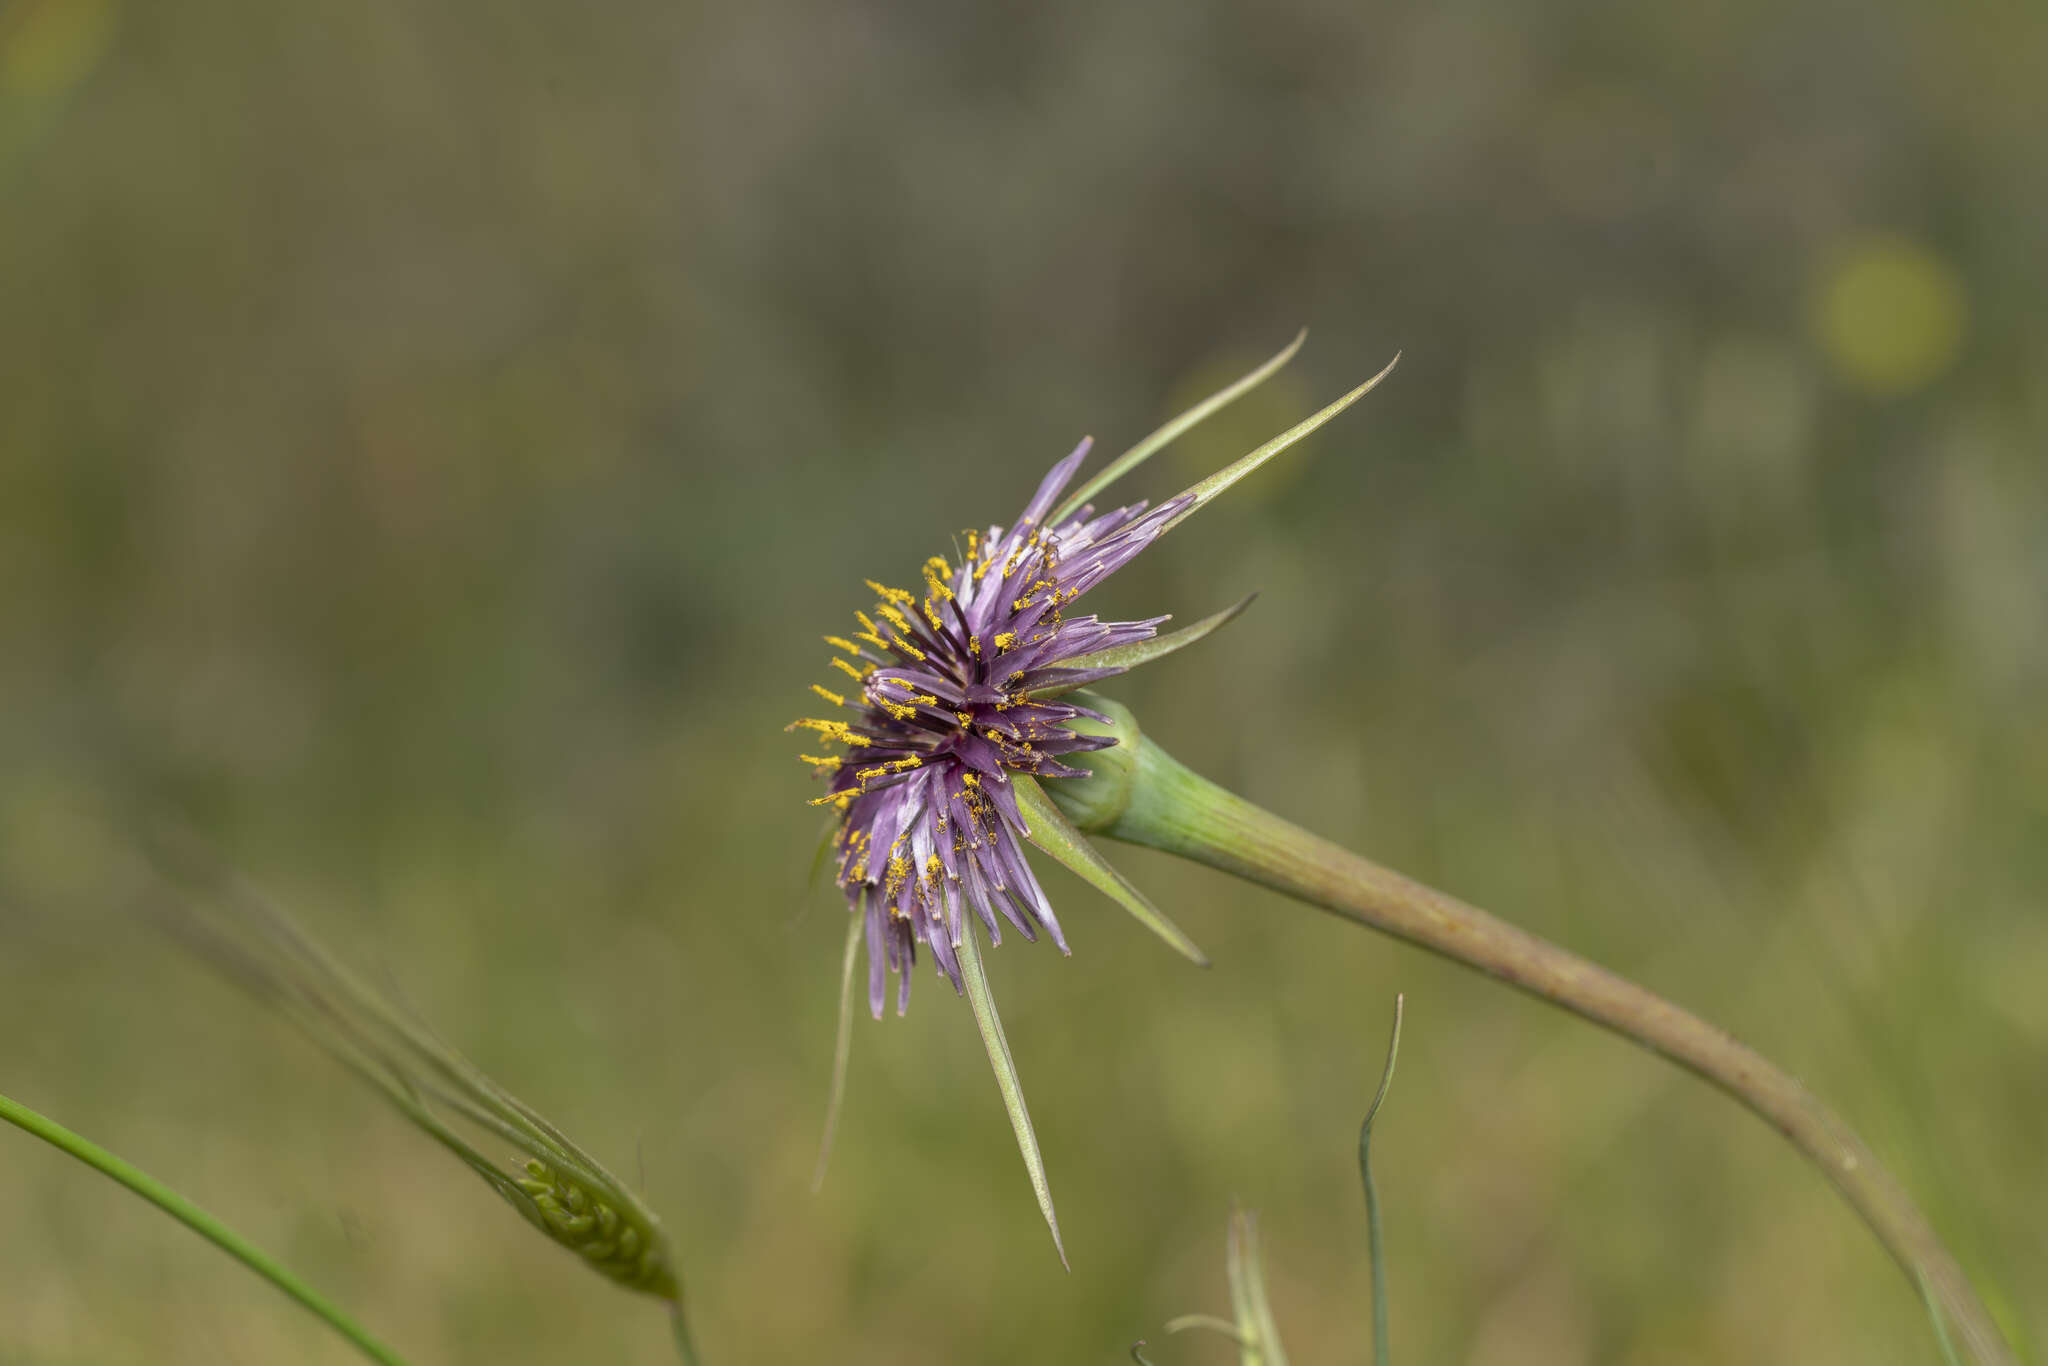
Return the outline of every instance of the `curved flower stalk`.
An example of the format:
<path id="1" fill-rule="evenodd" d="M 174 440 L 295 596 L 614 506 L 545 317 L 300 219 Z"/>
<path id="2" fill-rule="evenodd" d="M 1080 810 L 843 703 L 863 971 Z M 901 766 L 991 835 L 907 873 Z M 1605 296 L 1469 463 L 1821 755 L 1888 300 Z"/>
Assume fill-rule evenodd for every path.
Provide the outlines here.
<path id="1" fill-rule="evenodd" d="M 973 1009 L 1044 1216 L 1064 1262 L 1049 1184 L 983 969 L 974 924 L 999 945 L 1003 921 L 1030 941 L 1042 930 L 1064 954 L 1068 939 L 1022 852 L 1026 840 L 1077 872 L 1188 959 L 1208 962 L 1191 940 L 1102 858 L 1047 796 L 1039 781 L 1084 778 L 1077 756 L 1115 743 L 1101 731 L 1104 715 L 1063 696 L 1196 640 L 1234 615 L 1235 608 L 1165 638 L 1157 633 L 1166 616 L 1121 623 L 1071 613 L 1077 601 L 1199 508 L 1376 387 L 1393 365 L 1293 428 L 1157 507 L 1141 502 L 1100 512 L 1087 500 L 1176 436 L 1256 385 L 1292 358 L 1301 336 L 1267 363 L 1151 434 L 1070 495 L 1066 492 L 1091 448 L 1087 439 L 1053 468 L 1014 522 L 963 532 L 956 563 L 937 555 L 924 562 L 921 594 L 868 580 L 877 600 L 849 636 L 827 635 L 839 679 L 811 690 L 840 714 L 792 722 L 838 752 L 801 756 L 827 783 L 815 803 L 836 811 L 828 849 L 851 912 L 843 993 L 851 988 L 857 940 L 865 940 L 869 1007 L 880 1018 L 893 971 L 898 1012 L 905 1010 L 919 945 Z M 833 1094 L 843 1085 L 845 999 Z"/>
<path id="2" fill-rule="evenodd" d="M 1740 1100 L 1818 1164 L 1921 1290 L 1945 1342 L 1952 1334 L 1975 1361 L 2004 1366 L 2015 1358 L 1978 1295 L 1912 1200 L 1860 1139 L 1783 1070 L 1694 1015 L 1568 951 L 1331 844 L 1199 778 L 1146 739 L 1127 710 L 1089 693 L 1065 702 L 1063 696 L 1197 640 L 1232 614 L 1159 637 L 1160 618 L 1119 624 L 1064 616 L 1065 607 L 1206 502 L 1369 392 L 1388 371 L 1156 509 L 1137 504 L 1098 517 L 1086 501 L 1181 432 L 1261 381 L 1292 356 L 1301 338 L 1265 365 L 1160 429 L 1061 502 L 1087 443 L 1053 470 L 1016 523 L 969 534 L 961 566 L 930 560 L 923 596 L 872 584 L 881 599 L 855 639 L 827 637 L 859 690 L 814 689 L 850 717 L 798 721 L 846 752 L 806 758 L 828 782 L 838 880 L 852 910 L 843 992 L 851 989 L 858 940 L 867 940 L 870 1008 L 880 1014 L 888 970 L 907 971 L 921 943 L 972 1005 L 1045 1217 L 1059 1243 L 1051 1196 L 970 928 L 978 918 L 996 943 L 1000 917 L 1031 938 L 1043 926 L 1064 952 L 1066 939 L 1021 855 L 1021 838 L 1068 865 L 1197 962 L 1200 955 L 1093 847 L 1088 832 L 1175 852 L 1426 947 L 1568 1009 L 1686 1067 Z M 846 1053 L 842 1037 L 832 1095 L 840 1095 Z"/>
<path id="3" fill-rule="evenodd" d="M 1821 1168 L 1920 1290 L 1944 1350 L 1953 1341 L 1984 1366 L 2013 1366 L 2017 1360 L 1984 1304 L 1911 1197 L 1856 1134 L 1790 1075 L 1725 1032 L 1628 980 L 1487 913 L 1323 840 L 1194 774 L 1143 733 L 1129 710 L 1105 698 L 1086 698 L 1091 709 L 1111 718 L 1104 730 L 1117 744 L 1090 752 L 1091 777 L 1057 786 L 1055 796 L 1083 830 L 1177 854 L 1289 895 L 1347 920 L 1392 934 L 1562 1007 L 1686 1068 L 1741 1102 Z"/>

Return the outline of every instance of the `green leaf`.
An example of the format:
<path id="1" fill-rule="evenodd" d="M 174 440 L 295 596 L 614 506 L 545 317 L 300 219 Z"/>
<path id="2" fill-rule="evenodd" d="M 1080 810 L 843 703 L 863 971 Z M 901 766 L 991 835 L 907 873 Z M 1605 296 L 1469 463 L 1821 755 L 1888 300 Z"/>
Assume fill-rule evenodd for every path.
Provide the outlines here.
<path id="1" fill-rule="evenodd" d="M 1220 471 L 1185 490 L 1183 496 L 1193 496 L 1193 503 L 1167 522 L 1161 529 L 1161 534 L 1183 521 L 1208 502 L 1273 458 L 1315 431 L 1372 390 L 1391 372 L 1400 359 L 1398 354 L 1381 372 L 1331 404 Z"/>
<path id="2" fill-rule="evenodd" d="M 1042 1159 L 1017 1074 L 986 977 L 974 924 L 967 923 L 957 949 L 965 990 L 1007 1110 L 1038 1203 L 1049 1228 L 1063 1267 L 1070 1269 L 1062 1243 L 1053 1202 Z"/>
<path id="3" fill-rule="evenodd" d="M 1257 593 L 1248 595 L 1232 606 L 1181 629 L 1161 636 L 1061 661 L 1061 668 L 1092 669 L 1106 667 L 1130 669 L 1164 656 L 1201 640 L 1242 613 L 1255 600 Z M 1072 691 L 1074 687 L 1057 687 L 1038 690 L 1034 697 L 1056 697 Z"/>
<path id="4" fill-rule="evenodd" d="M 822 1187 L 842 1103 L 848 1067 L 853 1016 L 853 986 L 858 953 L 864 930 L 863 916 L 856 914 L 848 916 L 849 925 L 842 964 L 834 1061 L 824 1125 L 812 1183 L 814 1194 Z"/>
<path id="5" fill-rule="evenodd" d="M 1283 366 L 1295 355 L 1306 339 L 1307 332 L 1304 328 L 1288 346 L 1256 369 L 1161 426 L 1113 461 L 1060 504 L 1047 520 L 1047 525 L 1056 525 L 1108 486 L 1184 433 L 1257 386 Z"/>
<path id="6" fill-rule="evenodd" d="M 1178 952 L 1200 966 L 1209 967 L 1210 961 L 1185 933 L 1153 905 L 1109 863 L 1055 805 L 1033 777 L 1018 772 L 1011 779 L 1019 806 L 1030 828 L 1027 838 L 1036 846 L 1107 895 Z"/>

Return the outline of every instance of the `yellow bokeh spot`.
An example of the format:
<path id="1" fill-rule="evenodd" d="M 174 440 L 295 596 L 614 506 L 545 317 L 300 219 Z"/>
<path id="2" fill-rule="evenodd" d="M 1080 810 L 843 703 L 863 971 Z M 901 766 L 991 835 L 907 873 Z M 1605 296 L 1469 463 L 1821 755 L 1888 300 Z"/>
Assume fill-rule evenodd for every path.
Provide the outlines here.
<path id="1" fill-rule="evenodd" d="M 1920 244 L 1894 236 L 1872 236 L 1848 242 L 1824 268 L 1815 293 L 1813 323 L 1819 343 L 1842 381 L 1876 397 L 1895 397 L 1915 393 L 1939 377 L 1953 364 L 1961 348 L 1967 324 L 1967 303 L 1961 279 L 1947 262 Z"/>
<path id="2" fill-rule="evenodd" d="M 0 6 L 0 94 L 40 99 L 60 94 L 84 78 L 102 57 L 111 36 L 114 16 L 112 0 L 25 0 L 13 6 Z"/>

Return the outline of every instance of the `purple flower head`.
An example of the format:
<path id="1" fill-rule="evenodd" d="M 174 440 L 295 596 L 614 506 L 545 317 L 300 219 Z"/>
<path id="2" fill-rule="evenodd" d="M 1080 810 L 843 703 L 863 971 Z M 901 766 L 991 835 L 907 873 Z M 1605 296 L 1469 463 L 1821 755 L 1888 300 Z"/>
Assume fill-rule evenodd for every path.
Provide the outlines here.
<path id="1" fill-rule="evenodd" d="M 1370 391 L 1393 367 L 1156 508 L 1140 502 L 1097 515 L 1089 499 L 1179 435 L 1269 377 L 1299 349 L 1301 336 L 1268 362 L 1157 429 L 1062 500 L 1090 445 L 1086 440 L 1049 472 L 1015 523 L 965 533 L 958 565 L 936 555 L 924 563 L 922 594 L 868 582 L 878 599 L 851 637 L 825 637 L 839 653 L 831 664 L 859 687 L 812 685 L 816 693 L 848 716 L 794 722 L 844 751 L 805 758 L 829 784 L 816 803 L 836 809 L 836 876 L 852 911 L 843 963 L 840 1035 L 816 1180 L 821 1180 L 846 1073 L 849 1016 L 859 942 L 866 940 L 870 1010 L 882 1015 L 890 970 L 899 974 L 898 1011 L 904 1010 L 919 944 L 971 1006 L 1039 1204 L 1058 1249 L 1059 1232 L 1046 1172 L 982 962 L 975 919 L 996 945 L 1004 919 L 1030 940 L 1043 928 L 1064 953 L 1066 938 L 1022 851 L 1024 839 L 1066 865 L 1192 962 L 1207 964 L 1198 947 L 1109 864 L 1062 808 L 1063 802 L 1096 824 L 1088 783 L 1068 783 L 1057 802 L 1040 785 L 1040 779 L 1079 779 L 1143 752 L 1132 748 L 1073 765 L 1069 760 L 1138 734 L 1124 708 L 1119 721 L 1067 698 L 1074 690 L 1195 642 L 1232 618 L 1244 603 L 1161 637 L 1162 617 L 1110 623 L 1072 611 L 1077 601 L 1171 528 Z"/>
<path id="2" fill-rule="evenodd" d="M 959 950 L 975 916 L 997 944 L 1003 919 L 1032 941 L 1041 925 L 1064 954 L 1064 933 L 1022 852 L 1029 831 L 1010 775 L 1055 778 L 1086 776 L 1061 757 L 1114 744 L 1111 738 L 1077 733 L 1068 722 L 1101 714 L 1052 696 L 1125 671 L 1118 665 L 1090 664 L 1088 657 L 1153 637 L 1165 617 L 1110 623 L 1070 611 L 1077 600 L 1133 558 L 1198 501 L 1192 490 L 1151 509 L 1143 501 L 1097 515 L 1090 503 L 1047 519 L 1091 447 L 1086 440 L 1051 470 L 1015 523 L 967 533 L 959 565 L 937 555 L 925 562 L 922 594 L 868 582 L 879 598 L 852 638 L 826 637 L 839 653 L 831 663 L 858 686 L 844 693 L 814 684 L 823 699 L 857 714 L 850 719 L 806 719 L 796 724 L 844 747 L 845 754 L 803 757 L 829 776 L 829 791 L 815 802 L 842 813 L 834 841 L 838 882 L 865 926 L 871 1011 L 882 1014 L 889 970 L 899 975 L 898 1012 L 905 1008 L 918 944 L 927 945 L 939 971 L 961 990 Z"/>

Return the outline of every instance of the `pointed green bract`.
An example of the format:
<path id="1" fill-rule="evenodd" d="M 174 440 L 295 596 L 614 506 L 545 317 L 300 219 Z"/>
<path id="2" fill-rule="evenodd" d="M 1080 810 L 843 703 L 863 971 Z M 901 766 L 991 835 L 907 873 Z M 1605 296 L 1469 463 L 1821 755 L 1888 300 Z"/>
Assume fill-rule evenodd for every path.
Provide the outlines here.
<path id="1" fill-rule="evenodd" d="M 985 973 L 974 925 L 967 922 L 957 948 L 965 991 L 1005 1105 L 1037 1200 L 1048 1226 L 1063 1267 L 1068 1267 L 1047 1177 L 1028 1110 Z"/>
<path id="2" fill-rule="evenodd" d="M 1203 967 L 1209 966 L 1209 959 L 1192 940 L 1107 862 L 1029 774 L 1012 774 L 1012 784 L 1020 809 L 1030 827 L 1027 837 L 1033 844 L 1117 902 L 1147 928 L 1188 959 Z"/>
<path id="3" fill-rule="evenodd" d="M 814 1168 L 812 1187 L 814 1193 L 822 1188 L 843 1097 L 849 1059 L 853 1013 L 853 983 L 864 926 L 860 916 L 848 916 L 848 932 L 843 954 L 834 1060 L 827 1109 L 819 1151 Z"/>
<path id="4" fill-rule="evenodd" d="M 1160 534 L 1177 525 L 1214 498 L 1273 458 L 1312 433 L 1371 391 L 1391 372 L 1400 359 L 1398 354 L 1381 372 L 1313 415 L 1223 469 L 1185 490 L 1181 496 L 1193 498 L 1193 503 L 1165 523 Z"/>
<path id="5" fill-rule="evenodd" d="M 806 891 L 815 891 L 823 873 L 830 863 L 830 857 L 836 846 L 839 827 L 837 820 L 828 820 L 825 824 L 808 870 L 806 881 Z"/>
<path id="6" fill-rule="evenodd" d="M 1306 339 L 1307 330 L 1303 328 L 1285 348 L 1259 367 L 1164 424 L 1118 457 L 1062 502 L 1049 518 L 1047 524 L 1056 526 L 1096 495 L 1178 437 L 1256 387 L 1283 366 L 1295 355 Z"/>
<path id="7" fill-rule="evenodd" d="M 1257 594 L 1253 592 L 1228 608 L 1168 634 L 1074 658 L 1063 663 L 1062 668 L 1092 669 L 1110 667 L 1128 670 L 1150 662 L 1201 640 L 1238 616 L 1255 600 Z M 1045 698 L 1061 696 L 1081 685 L 1040 689 L 1033 695 Z"/>

